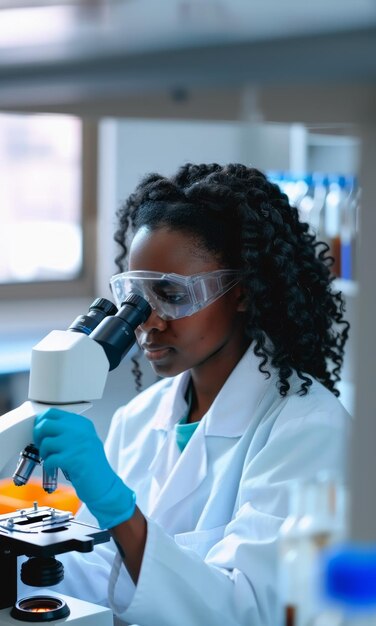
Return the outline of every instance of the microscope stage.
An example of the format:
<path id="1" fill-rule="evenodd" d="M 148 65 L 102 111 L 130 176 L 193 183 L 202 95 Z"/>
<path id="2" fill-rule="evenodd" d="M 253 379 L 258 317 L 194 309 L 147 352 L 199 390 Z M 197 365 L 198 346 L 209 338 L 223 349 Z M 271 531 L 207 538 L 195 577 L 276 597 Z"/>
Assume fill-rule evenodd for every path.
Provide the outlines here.
<path id="1" fill-rule="evenodd" d="M 81 552 L 90 552 L 95 544 L 108 541 L 110 537 L 109 532 L 90 525 L 75 521 L 73 515 L 69 512 L 52 509 L 48 507 L 41 507 L 37 507 L 0 515 L 0 547 L 4 546 L 13 553 L 19 555 L 50 557 L 74 550 Z"/>

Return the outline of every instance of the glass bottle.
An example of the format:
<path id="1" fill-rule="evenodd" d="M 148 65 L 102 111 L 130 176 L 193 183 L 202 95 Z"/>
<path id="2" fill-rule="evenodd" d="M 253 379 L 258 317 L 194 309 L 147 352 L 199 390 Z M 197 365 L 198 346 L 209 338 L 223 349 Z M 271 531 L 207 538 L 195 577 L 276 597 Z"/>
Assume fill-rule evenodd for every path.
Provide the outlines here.
<path id="1" fill-rule="evenodd" d="M 278 541 L 278 583 L 279 611 L 278 622 L 279 626 L 296 626 L 296 617 L 300 600 L 301 592 L 299 585 L 299 578 L 296 574 L 301 568 L 300 560 L 299 543 L 300 536 L 298 530 L 298 524 L 304 513 L 304 488 L 302 483 L 295 482 L 290 489 L 289 500 L 289 514 L 283 523 L 280 529 Z"/>
<path id="2" fill-rule="evenodd" d="M 333 478 L 323 474 L 312 480 L 307 480 L 295 486 L 291 499 L 292 511 L 281 527 L 279 538 L 279 567 L 280 621 L 281 626 L 316 626 L 316 619 L 326 617 L 331 620 L 331 626 L 337 626 L 339 618 L 338 611 L 333 609 L 323 609 L 322 605 L 319 564 L 321 551 L 325 548 L 343 540 L 345 527 L 345 503 L 343 487 Z"/>
<path id="3" fill-rule="evenodd" d="M 342 177 L 334 176 L 330 176 L 328 190 L 325 201 L 324 222 L 325 235 L 329 242 L 330 248 L 330 253 L 334 260 L 332 268 L 332 273 L 339 278 L 341 273 L 341 256 L 340 233 L 341 215 L 343 200 Z"/>

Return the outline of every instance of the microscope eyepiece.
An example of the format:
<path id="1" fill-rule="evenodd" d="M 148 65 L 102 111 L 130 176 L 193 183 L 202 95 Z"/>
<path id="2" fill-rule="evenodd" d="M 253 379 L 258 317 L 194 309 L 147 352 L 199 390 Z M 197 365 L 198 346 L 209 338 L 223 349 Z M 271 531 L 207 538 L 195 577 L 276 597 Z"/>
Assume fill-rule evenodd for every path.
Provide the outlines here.
<path id="1" fill-rule="evenodd" d="M 89 335 L 105 317 L 115 315 L 118 309 L 112 302 L 104 298 L 97 298 L 89 307 L 88 313 L 77 317 L 68 328 L 70 331 L 83 333 Z"/>
<path id="2" fill-rule="evenodd" d="M 138 294 L 130 293 L 124 301 L 118 312 L 114 315 L 108 316 L 90 333 L 90 337 L 102 346 L 109 361 L 110 367 L 110 371 L 116 368 L 125 355 L 134 344 L 136 339 L 134 331 L 140 324 L 147 320 L 151 313 L 152 309 L 146 300 Z"/>

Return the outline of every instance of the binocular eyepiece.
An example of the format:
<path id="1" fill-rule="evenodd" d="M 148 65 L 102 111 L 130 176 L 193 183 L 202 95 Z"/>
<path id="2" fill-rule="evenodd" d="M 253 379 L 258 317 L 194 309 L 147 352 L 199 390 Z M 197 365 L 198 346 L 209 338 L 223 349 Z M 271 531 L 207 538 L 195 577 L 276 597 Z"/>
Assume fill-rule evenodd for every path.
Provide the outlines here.
<path id="1" fill-rule="evenodd" d="M 140 295 L 131 293 L 127 297 L 118 311 L 112 302 L 103 298 L 96 299 L 89 308 L 89 312 L 85 315 L 77 317 L 67 330 L 75 332 L 83 332 L 102 346 L 109 361 L 110 371 L 116 368 L 126 354 L 136 341 L 135 328 L 148 319 L 152 310 L 148 302 Z"/>

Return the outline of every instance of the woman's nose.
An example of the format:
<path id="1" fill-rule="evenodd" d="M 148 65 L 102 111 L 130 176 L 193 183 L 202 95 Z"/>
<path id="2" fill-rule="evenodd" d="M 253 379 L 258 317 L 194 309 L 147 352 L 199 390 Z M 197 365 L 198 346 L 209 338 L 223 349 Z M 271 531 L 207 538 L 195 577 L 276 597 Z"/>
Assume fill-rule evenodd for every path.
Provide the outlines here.
<path id="1" fill-rule="evenodd" d="M 150 316 L 141 324 L 139 326 L 140 329 L 145 332 L 150 332 L 152 329 L 163 330 L 166 328 L 167 322 L 158 315 L 155 309 L 152 309 Z"/>

